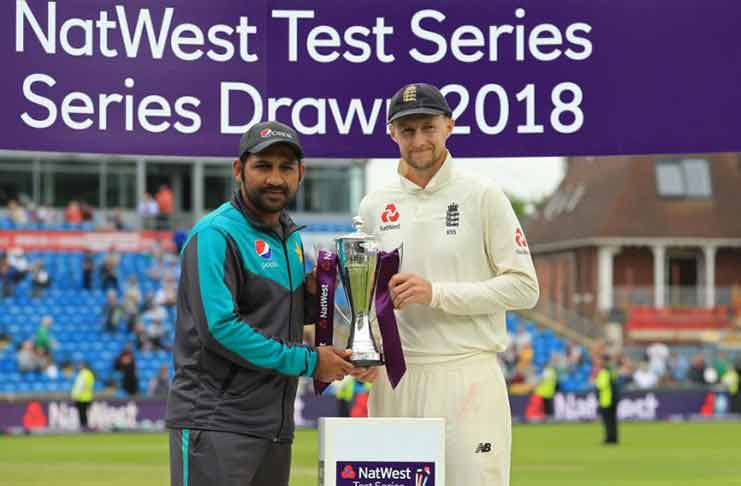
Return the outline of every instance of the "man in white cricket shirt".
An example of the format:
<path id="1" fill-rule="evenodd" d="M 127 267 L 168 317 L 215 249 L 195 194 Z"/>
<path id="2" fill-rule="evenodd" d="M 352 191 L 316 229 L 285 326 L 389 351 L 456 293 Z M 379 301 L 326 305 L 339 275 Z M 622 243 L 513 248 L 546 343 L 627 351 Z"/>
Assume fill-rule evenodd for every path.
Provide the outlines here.
<path id="1" fill-rule="evenodd" d="M 376 381 L 369 398 L 369 415 L 377 417 L 445 417 L 447 421 L 446 438 L 446 485 L 451 486 L 509 486 L 511 438 L 511 418 L 506 385 L 495 355 L 507 347 L 505 311 L 534 307 L 540 291 L 525 237 L 508 199 L 495 182 L 460 171 L 445 144 L 455 125 L 449 105 L 436 87 L 420 83 L 404 86 L 392 98 L 389 110 L 390 134 L 400 149 L 399 180 L 364 197 L 358 212 L 365 222 L 365 231 L 377 235 L 381 248 L 388 251 L 404 243 L 401 270 L 389 282 L 408 370 L 395 391 L 391 388 L 383 367 L 354 372 L 360 380 Z"/>

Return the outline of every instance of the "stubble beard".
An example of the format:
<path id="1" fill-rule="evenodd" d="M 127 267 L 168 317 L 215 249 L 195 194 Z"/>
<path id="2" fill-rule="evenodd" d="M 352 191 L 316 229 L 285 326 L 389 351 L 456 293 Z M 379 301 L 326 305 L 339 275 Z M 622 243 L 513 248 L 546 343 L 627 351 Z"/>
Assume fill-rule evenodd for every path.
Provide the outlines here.
<path id="1" fill-rule="evenodd" d="M 430 156 L 424 160 L 415 160 L 411 152 L 408 157 L 405 158 L 405 162 L 411 167 L 416 170 L 421 171 L 426 171 L 431 169 L 435 167 L 439 162 L 443 155 L 438 151 L 432 150 Z"/>
<path id="2" fill-rule="evenodd" d="M 296 194 L 291 194 L 288 188 L 282 190 L 283 195 L 283 199 L 281 203 L 273 204 L 270 203 L 265 196 L 266 190 L 262 189 L 248 190 L 243 170 L 241 180 L 241 187 L 240 189 L 243 199 L 250 202 L 255 208 L 261 212 L 269 214 L 274 214 L 283 211 Z"/>

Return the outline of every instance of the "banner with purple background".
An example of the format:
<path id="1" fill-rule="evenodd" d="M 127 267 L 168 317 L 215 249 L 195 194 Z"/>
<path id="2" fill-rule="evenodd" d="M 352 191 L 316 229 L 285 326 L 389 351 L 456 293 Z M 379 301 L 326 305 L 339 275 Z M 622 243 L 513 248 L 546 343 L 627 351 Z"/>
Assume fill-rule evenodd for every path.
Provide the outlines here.
<path id="1" fill-rule="evenodd" d="M 386 101 L 400 86 L 425 80 L 444 88 L 457 120 L 456 132 L 449 145 L 456 156 L 591 155 L 728 151 L 741 151 L 741 90 L 737 89 L 741 73 L 741 4 L 734 0 L 633 2 L 506 0 L 428 0 L 343 2 L 339 0 L 212 0 L 208 2 L 130 0 L 126 2 L 13 0 L 0 3 L 3 40 L 0 45 L 2 103 L 0 149 L 234 157 L 240 134 L 252 123 L 272 117 L 291 124 L 301 133 L 309 157 L 397 156 L 395 146 L 386 139 Z"/>
<path id="2" fill-rule="evenodd" d="M 730 400 L 728 394 L 709 390 L 649 390 L 624 393 L 619 405 L 618 413 L 621 420 L 653 421 L 658 420 L 703 419 L 730 417 Z M 29 429 L 78 430 L 77 411 L 73 404 L 65 400 L 18 400 L 10 402 L 0 401 L 0 431 L 25 428 Z M 96 400 L 90 410 L 89 417 L 91 427 L 100 429 L 121 428 L 160 428 L 164 426 L 165 400 Z M 554 419 L 561 422 L 598 421 L 597 398 L 596 393 L 567 394 L 557 393 L 554 400 Z M 329 395 L 315 396 L 307 387 L 307 391 L 296 398 L 295 419 L 297 426 L 316 427 L 318 418 L 337 416 L 336 397 Z M 533 395 L 512 395 L 510 399 L 513 422 L 536 422 L 542 420 L 542 406 L 534 407 L 537 397 Z"/>

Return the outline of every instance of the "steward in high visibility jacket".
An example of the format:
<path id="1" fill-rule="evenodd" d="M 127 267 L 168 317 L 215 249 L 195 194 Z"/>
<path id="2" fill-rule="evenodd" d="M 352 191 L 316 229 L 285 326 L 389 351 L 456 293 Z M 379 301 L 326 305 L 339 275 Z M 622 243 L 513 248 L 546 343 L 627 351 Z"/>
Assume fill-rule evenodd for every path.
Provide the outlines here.
<path id="1" fill-rule="evenodd" d="M 617 373 L 615 370 L 612 357 L 605 355 L 603 359 L 602 367 L 598 373 L 595 380 L 595 386 L 598 392 L 599 398 L 599 409 L 605 430 L 604 444 L 618 444 L 617 417 L 617 407 L 619 400 L 619 396 L 617 384 Z"/>
<path id="2" fill-rule="evenodd" d="M 544 415 L 549 418 L 552 418 L 553 414 L 553 398 L 556 392 L 558 383 L 557 372 L 555 368 L 551 363 L 544 368 L 540 381 L 536 387 L 534 393 L 542 398 Z"/>
<path id="3" fill-rule="evenodd" d="M 78 411 L 79 423 L 82 430 L 88 430 L 88 411 L 93 399 L 95 378 L 87 363 L 82 362 L 71 391 L 70 396 L 74 403 Z"/>

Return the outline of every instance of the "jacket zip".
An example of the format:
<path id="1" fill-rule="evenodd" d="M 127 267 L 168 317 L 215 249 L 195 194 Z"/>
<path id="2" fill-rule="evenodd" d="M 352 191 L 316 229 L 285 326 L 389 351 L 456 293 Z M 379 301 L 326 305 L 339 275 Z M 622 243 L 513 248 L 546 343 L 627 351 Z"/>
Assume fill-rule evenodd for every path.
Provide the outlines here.
<path id="1" fill-rule="evenodd" d="M 292 311 L 293 297 L 292 278 L 289 254 L 288 255 L 287 241 L 293 233 L 299 231 L 302 227 L 298 227 L 287 233 L 284 237 L 280 237 L 276 232 L 272 231 L 278 238 L 281 242 L 284 252 L 285 261 L 286 261 L 289 284 L 289 329 L 288 342 L 292 343 Z M 278 431 L 272 442 L 276 443 L 279 441 L 284 426 L 286 413 L 286 397 L 288 389 L 288 383 L 286 382 L 283 389 L 281 409 L 281 419 Z"/>

